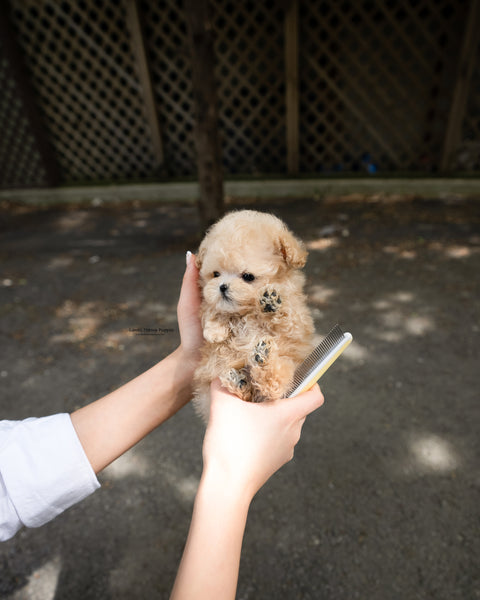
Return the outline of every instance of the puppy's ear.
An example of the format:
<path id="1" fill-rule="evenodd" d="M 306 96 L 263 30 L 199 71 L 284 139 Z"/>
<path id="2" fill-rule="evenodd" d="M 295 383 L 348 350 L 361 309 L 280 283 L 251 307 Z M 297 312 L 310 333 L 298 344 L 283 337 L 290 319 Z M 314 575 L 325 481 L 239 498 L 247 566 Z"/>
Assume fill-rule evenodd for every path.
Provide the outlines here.
<path id="1" fill-rule="evenodd" d="M 299 269 L 305 266 L 308 253 L 301 241 L 292 234 L 289 230 L 284 230 L 280 236 L 277 242 L 278 249 L 287 265 L 288 266 L 295 269 Z"/>
<path id="2" fill-rule="evenodd" d="M 205 255 L 206 252 L 204 244 L 202 243 L 199 248 L 197 253 L 196 254 L 196 265 L 199 270 L 201 269 Z"/>

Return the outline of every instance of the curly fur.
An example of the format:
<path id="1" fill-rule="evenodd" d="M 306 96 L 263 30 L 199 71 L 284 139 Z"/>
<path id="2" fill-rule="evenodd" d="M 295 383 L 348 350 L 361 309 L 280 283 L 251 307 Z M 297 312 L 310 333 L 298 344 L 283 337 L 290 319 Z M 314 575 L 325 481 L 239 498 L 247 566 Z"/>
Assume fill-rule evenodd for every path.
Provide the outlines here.
<path id="1" fill-rule="evenodd" d="M 312 348 L 313 323 L 303 292 L 304 276 L 300 269 L 305 265 L 307 253 L 301 241 L 293 235 L 282 221 L 273 215 L 249 210 L 231 212 L 210 228 L 200 246 L 197 257 L 202 295 L 201 317 L 204 335 L 201 362 L 195 373 L 195 388 L 194 403 L 199 413 L 207 420 L 210 406 L 209 389 L 212 380 L 219 377 L 225 387 L 245 400 L 255 402 L 280 398 L 285 394 L 291 384 L 295 368 Z"/>

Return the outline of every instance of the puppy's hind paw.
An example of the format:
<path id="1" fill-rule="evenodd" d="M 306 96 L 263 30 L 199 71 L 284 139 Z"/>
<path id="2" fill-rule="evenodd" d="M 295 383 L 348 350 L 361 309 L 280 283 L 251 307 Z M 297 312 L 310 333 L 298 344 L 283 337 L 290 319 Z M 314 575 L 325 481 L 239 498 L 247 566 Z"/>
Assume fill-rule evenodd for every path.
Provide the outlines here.
<path id="1" fill-rule="evenodd" d="M 234 393 L 241 392 L 247 388 L 248 382 L 248 376 L 246 370 L 242 368 L 243 369 L 238 370 L 232 367 L 225 376 L 221 377 L 222 385 Z"/>
<path id="2" fill-rule="evenodd" d="M 267 289 L 263 294 L 260 299 L 260 304 L 264 313 L 275 313 L 278 309 L 282 303 L 282 299 L 275 289 L 269 290 Z"/>
<path id="3" fill-rule="evenodd" d="M 269 354 L 269 347 L 265 341 L 260 341 L 255 347 L 253 355 L 253 359 L 255 363 L 261 366 L 265 364 Z"/>

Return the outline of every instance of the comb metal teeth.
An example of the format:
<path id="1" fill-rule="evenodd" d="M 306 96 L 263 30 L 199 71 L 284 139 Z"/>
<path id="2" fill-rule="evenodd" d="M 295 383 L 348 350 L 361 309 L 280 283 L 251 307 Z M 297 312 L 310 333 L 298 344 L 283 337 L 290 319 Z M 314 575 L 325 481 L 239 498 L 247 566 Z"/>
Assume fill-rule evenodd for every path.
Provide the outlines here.
<path id="1" fill-rule="evenodd" d="M 330 363 L 324 369 L 328 368 L 341 353 L 351 341 L 352 337 L 350 333 L 344 333 L 337 323 L 322 341 L 305 359 L 297 368 L 294 374 L 293 381 L 285 397 L 291 397 L 302 391 L 302 386 L 311 378 L 322 363 L 330 355 L 334 355 Z M 338 348 L 339 352 L 336 356 L 334 351 Z M 322 373 L 315 379 L 312 384 L 319 378 Z"/>

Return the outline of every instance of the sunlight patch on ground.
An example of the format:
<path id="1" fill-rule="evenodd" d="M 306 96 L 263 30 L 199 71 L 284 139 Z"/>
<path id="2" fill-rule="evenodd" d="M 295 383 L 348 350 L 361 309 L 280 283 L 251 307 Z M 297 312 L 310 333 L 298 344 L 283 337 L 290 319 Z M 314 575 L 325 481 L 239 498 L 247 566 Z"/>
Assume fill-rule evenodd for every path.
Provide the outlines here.
<path id="1" fill-rule="evenodd" d="M 429 333 L 435 329 L 435 323 L 433 318 L 427 314 L 429 308 L 418 304 L 414 294 L 408 291 L 400 290 L 398 291 L 378 298 L 372 302 L 372 307 L 376 311 L 378 320 L 378 326 L 374 332 L 375 337 L 380 340 L 393 343 L 400 342 L 407 336 L 422 336 Z"/>
<path id="2" fill-rule="evenodd" d="M 129 330 L 120 331 L 107 333 L 102 337 L 104 347 L 111 349 L 121 350 L 125 350 L 125 341 L 133 335 Z"/>
<path id="3" fill-rule="evenodd" d="M 400 291 L 389 295 L 387 297 L 377 300 L 373 303 L 373 307 L 377 310 L 384 311 L 392 309 L 395 305 L 400 304 L 405 304 L 410 303 L 414 301 L 414 295 L 410 292 L 404 291 Z"/>
<path id="4" fill-rule="evenodd" d="M 404 326 L 407 332 L 412 335 L 423 335 L 428 332 L 434 330 L 434 324 L 432 319 L 426 316 L 413 316 L 405 319 Z"/>
<path id="5" fill-rule="evenodd" d="M 78 317 L 69 319 L 69 325 L 70 331 L 65 333 L 57 334 L 51 337 L 51 342 L 55 343 L 68 342 L 77 342 L 82 341 L 94 334 L 101 323 L 101 320 L 97 317 L 90 316 L 92 317 Z"/>
<path id="6" fill-rule="evenodd" d="M 338 247 L 340 241 L 336 238 L 320 238 L 318 239 L 312 240 L 306 243 L 307 250 L 323 251 Z"/>
<path id="7" fill-rule="evenodd" d="M 49 262 L 46 268 L 48 270 L 55 270 L 65 268 L 67 268 L 71 266 L 74 260 L 75 259 L 71 256 L 60 255 L 52 258 Z"/>
<path id="8" fill-rule="evenodd" d="M 67 298 L 55 311 L 55 315 L 60 321 L 59 326 L 64 330 L 53 335 L 49 340 L 54 343 L 78 343 L 98 335 L 100 330 L 106 325 L 116 322 L 124 316 L 129 307 L 127 303 L 113 304 L 98 300 L 85 302 L 76 302 Z M 113 332 L 106 332 L 104 336 L 99 337 L 99 347 L 122 349 L 124 340 L 131 335 L 123 328 Z"/>
<path id="9" fill-rule="evenodd" d="M 193 501 L 195 497 L 199 483 L 199 479 L 192 475 L 184 477 L 180 476 L 172 476 L 172 474 L 168 474 L 166 478 L 168 482 L 182 500 L 189 503 Z"/>
<path id="10" fill-rule="evenodd" d="M 150 470 L 149 461 L 141 454 L 134 450 L 130 450 L 124 454 L 104 469 L 102 476 L 108 479 L 117 480 L 121 480 L 127 477 L 134 476 L 143 478 L 147 476 Z"/>
<path id="11" fill-rule="evenodd" d="M 434 325 L 433 321 L 430 317 L 418 315 L 407 317 L 400 312 L 393 309 L 384 314 L 381 319 L 384 328 L 379 336 L 386 341 L 398 341 L 407 333 L 410 335 L 422 335 L 434 329 Z"/>
<path id="12" fill-rule="evenodd" d="M 409 303 L 414 301 L 414 296 L 411 292 L 403 291 L 398 291 L 400 292 L 393 293 L 391 296 L 392 300 L 403 304 L 405 303 Z"/>
<path id="13" fill-rule="evenodd" d="M 424 249 L 435 252 L 448 259 L 458 260 L 468 258 L 479 253 L 480 253 L 480 247 L 477 245 L 471 246 L 456 244 L 446 244 L 442 242 L 432 241 L 424 244 Z M 396 257 L 408 260 L 412 260 L 418 257 L 418 247 L 417 249 L 410 247 L 403 247 L 399 245 L 389 244 L 383 248 L 383 253 L 390 255 L 395 255 Z M 477 244 L 478 240 L 473 240 L 472 243 Z"/>
<path id="14" fill-rule="evenodd" d="M 386 330 L 382 330 L 377 333 L 376 337 L 381 341 L 392 343 L 398 343 L 404 339 L 404 334 L 400 331 Z"/>
<path id="15" fill-rule="evenodd" d="M 394 255 L 400 258 L 407 260 L 412 260 L 417 257 L 417 253 L 414 249 L 402 248 L 399 246 L 392 245 L 388 245 L 383 248 L 383 252 L 387 254 Z"/>
<path id="16" fill-rule="evenodd" d="M 471 246 L 455 244 L 446 245 L 439 242 L 433 242 L 429 245 L 429 249 L 434 250 L 443 254 L 446 258 L 456 260 L 468 258 L 479 253 L 480 253 L 480 246 Z M 476 242 L 478 245 L 478 240 Z"/>
<path id="17" fill-rule="evenodd" d="M 450 258 L 457 259 L 464 258 L 468 257 L 472 255 L 472 249 L 468 247 L 464 246 L 452 246 L 447 248 L 445 254 Z"/>
<path id="18" fill-rule="evenodd" d="M 61 558 L 57 556 L 46 563 L 41 567 L 33 572 L 28 579 L 26 586 L 16 592 L 7 598 L 10 600 L 52 600 L 55 598 L 56 590 L 61 569 Z"/>
<path id="19" fill-rule="evenodd" d="M 160 302 L 145 302 L 140 308 L 139 306 L 138 314 L 143 315 L 155 315 L 165 317 L 165 315 L 170 315 L 174 313 L 176 314 L 176 306 L 171 305 Z"/>
<path id="20" fill-rule="evenodd" d="M 170 460 L 163 460 L 160 469 L 159 469 L 161 476 L 172 489 L 179 500 L 187 504 L 191 504 L 195 497 L 199 483 L 199 477 L 195 475 L 181 473 L 177 465 L 173 464 Z"/>
<path id="21" fill-rule="evenodd" d="M 369 349 L 354 340 L 350 345 L 345 351 L 342 355 L 345 359 L 353 363 L 364 364 L 370 356 Z"/>
<path id="22" fill-rule="evenodd" d="M 409 448 L 414 461 L 420 470 L 425 471 L 444 473 L 452 471 L 459 466 L 459 459 L 450 443 L 438 436 L 433 434 L 418 434 L 411 437 L 409 441 Z"/>
<path id="23" fill-rule="evenodd" d="M 316 284 L 309 287 L 308 292 L 308 301 L 315 304 L 322 305 L 328 304 L 331 299 L 338 293 L 334 290 L 321 285 Z"/>
<path id="24" fill-rule="evenodd" d="M 55 225 L 56 229 L 63 231 L 69 231 L 73 229 L 77 229 L 81 228 L 85 225 L 89 218 L 89 212 L 85 211 L 71 211 L 62 213 L 57 217 Z"/>
<path id="25" fill-rule="evenodd" d="M 72 317 L 68 319 L 67 331 L 53 335 L 49 340 L 53 343 L 58 343 L 69 342 L 73 343 L 80 342 L 95 334 L 95 333 L 102 322 L 99 317 L 93 316 L 80 316 L 76 317 Z"/>

